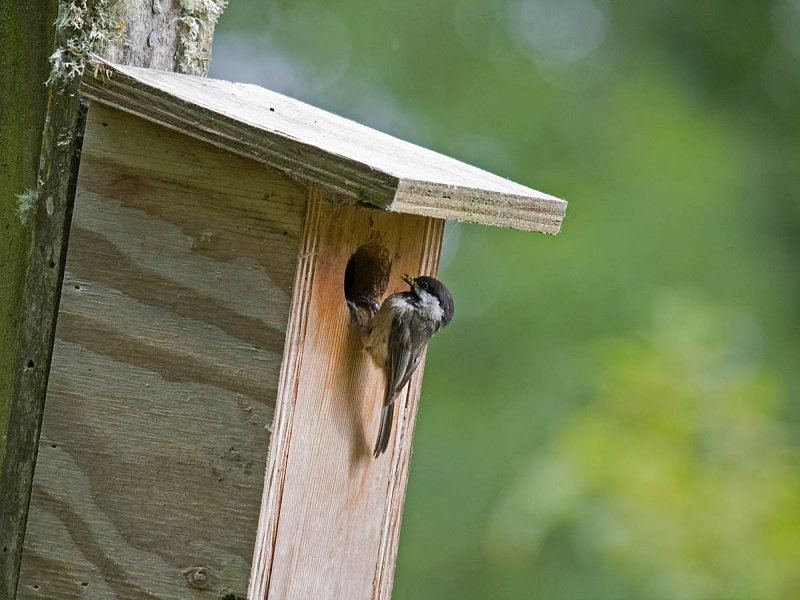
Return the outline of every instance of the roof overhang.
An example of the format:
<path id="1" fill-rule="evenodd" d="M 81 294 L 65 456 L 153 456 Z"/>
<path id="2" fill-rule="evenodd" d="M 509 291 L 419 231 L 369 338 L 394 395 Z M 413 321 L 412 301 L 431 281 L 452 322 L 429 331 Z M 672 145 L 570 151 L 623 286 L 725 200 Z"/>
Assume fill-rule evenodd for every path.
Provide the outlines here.
<path id="1" fill-rule="evenodd" d="M 258 86 L 113 64 L 96 58 L 87 67 L 81 87 L 84 96 L 274 167 L 295 176 L 328 186 L 355 203 L 362 203 L 392 211 L 554 234 L 559 231 L 567 203 L 563 200 L 513 182 L 462 162 L 393 137 L 352 121 Z"/>

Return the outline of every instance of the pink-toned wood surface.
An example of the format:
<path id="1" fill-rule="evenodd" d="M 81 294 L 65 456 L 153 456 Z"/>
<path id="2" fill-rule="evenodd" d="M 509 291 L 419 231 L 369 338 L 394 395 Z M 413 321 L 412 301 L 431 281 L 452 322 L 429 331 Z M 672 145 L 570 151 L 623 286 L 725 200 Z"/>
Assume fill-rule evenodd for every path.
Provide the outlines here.
<path id="1" fill-rule="evenodd" d="M 401 273 L 435 274 L 438 263 L 443 221 L 414 215 L 404 215 L 328 202 L 321 187 L 311 187 L 305 221 L 280 380 L 266 480 L 248 597 L 252 600 L 298 598 L 355 599 L 390 598 L 410 455 L 424 360 L 396 404 L 395 429 L 387 452 L 376 460 L 372 455 L 383 396 L 384 376 L 363 350 L 345 304 L 343 282 L 347 260 L 364 242 L 379 243 L 386 249 L 391 265 L 388 294 L 407 287 L 400 278 Z"/>

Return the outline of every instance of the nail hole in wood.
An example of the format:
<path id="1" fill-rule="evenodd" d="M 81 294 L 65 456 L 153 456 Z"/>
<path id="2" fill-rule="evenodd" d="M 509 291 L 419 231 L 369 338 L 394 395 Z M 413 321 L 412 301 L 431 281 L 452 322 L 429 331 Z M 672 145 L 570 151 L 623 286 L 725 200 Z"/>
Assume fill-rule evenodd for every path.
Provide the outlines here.
<path id="1" fill-rule="evenodd" d="M 183 576 L 190 587 L 196 589 L 206 589 L 211 583 L 211 574 L 209 569 L 204 566 L 200 566 L 187 569 L 183 572 Z"/>

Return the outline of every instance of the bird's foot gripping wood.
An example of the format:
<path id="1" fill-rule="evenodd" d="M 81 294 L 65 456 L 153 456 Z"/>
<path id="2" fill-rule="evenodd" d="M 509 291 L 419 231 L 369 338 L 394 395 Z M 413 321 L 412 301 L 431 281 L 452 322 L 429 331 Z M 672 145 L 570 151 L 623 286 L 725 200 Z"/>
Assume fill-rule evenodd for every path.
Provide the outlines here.
<path id="1" fill-rule="evenodd" d="M 370 298 L 360 298 L 354 301 L 347 299 L 346 303 L 351 314 L 352 322 L 358 326 L 363 335 L 368 323 L 377 312 L 380 306 L 376 301 Z"/>

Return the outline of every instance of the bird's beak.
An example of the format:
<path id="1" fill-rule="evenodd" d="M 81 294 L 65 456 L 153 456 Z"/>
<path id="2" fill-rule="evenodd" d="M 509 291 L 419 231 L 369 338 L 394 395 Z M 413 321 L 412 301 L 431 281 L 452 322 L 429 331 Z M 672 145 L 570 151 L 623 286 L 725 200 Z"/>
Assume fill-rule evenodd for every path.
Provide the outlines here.
<path id="1" fill-rule="evenodd" d="M 414 278 L 407 274 L 403 274 L 402 273 L 401 278 L 412 287 L 413 287 L 415 280 Z"/>

